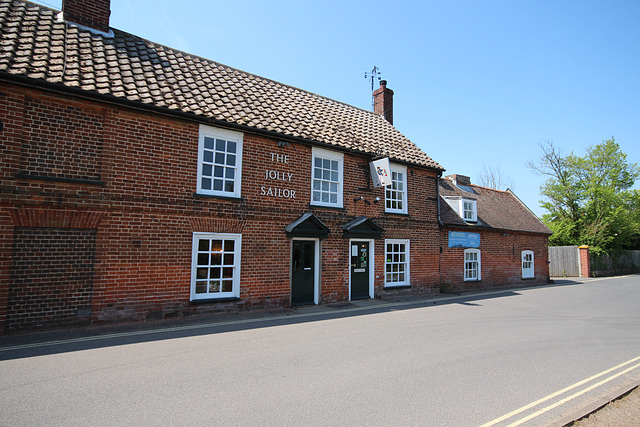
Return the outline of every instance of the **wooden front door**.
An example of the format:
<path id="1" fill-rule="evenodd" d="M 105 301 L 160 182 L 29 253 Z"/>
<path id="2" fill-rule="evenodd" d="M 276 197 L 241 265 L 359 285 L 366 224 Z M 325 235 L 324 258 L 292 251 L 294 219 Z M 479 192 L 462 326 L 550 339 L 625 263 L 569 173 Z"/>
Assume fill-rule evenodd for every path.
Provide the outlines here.
<path id="1" fill-rule="evenodd" d="M 369 242 L 359 241 L 353 241 L 351 244 L 351 299 L 365 299 L 370 297 L 369 288 L 369 279 L 370 259 Z"/>
<path id="2" fill-rule="evenodd" d="M 315 268 L 315 246 L 316 242 L 312 240 L 294 240 L 292 252 L 292 272 L 291 276 L 292 284 L 292 294 L 291 299 L 292 305 L 303 305 L 314 304 L 315 280 L 316 275 Z"/>

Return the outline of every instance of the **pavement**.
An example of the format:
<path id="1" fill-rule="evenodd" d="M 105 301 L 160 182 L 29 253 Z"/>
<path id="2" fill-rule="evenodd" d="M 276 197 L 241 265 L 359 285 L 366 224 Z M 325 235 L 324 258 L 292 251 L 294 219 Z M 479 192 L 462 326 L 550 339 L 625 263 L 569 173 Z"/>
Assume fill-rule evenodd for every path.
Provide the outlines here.
<path id="1" fill-rule="evenodd" d="M 34 332 L 0 336 L 0 360 L 10 359 L 14 353 L 28 350 L 30 355 L 37 356 L 60 350 L 60 347 L 73 346 L 73 348 L 95 348 L 109 345 L 112 340 L 135 342 L 145 341 L 154 336 L 158 339 L 169 339 L 173 334 L 183 336 L 191 331 L 195 335 L 201 334 L 202 330 L 214 327 L 231 331 L 252 328 L 264 327 L 293 322 L 317 321 L 334 318 L 392 311 L 432 305 L 451 304 L 509 295 L 533 287 L 521 287 L 463 293 L 393 297 L 382 300 L 378 299 L 359 300 L 268 311 L 252 311 L 233 314 L 221 314 L 205 317 L 196 316 L 188 318 L 92 326 L 68 329 Z M 551 424 L 555 426 L 640 426 L 640 380 L 624 385 L 607 396 Z M 598 279 L 588 278 L 553 278 L 554 283 L 537 287 L 548 287 L 581 284 Z M 57 350 L 47 350 L 55 346 Z"/>

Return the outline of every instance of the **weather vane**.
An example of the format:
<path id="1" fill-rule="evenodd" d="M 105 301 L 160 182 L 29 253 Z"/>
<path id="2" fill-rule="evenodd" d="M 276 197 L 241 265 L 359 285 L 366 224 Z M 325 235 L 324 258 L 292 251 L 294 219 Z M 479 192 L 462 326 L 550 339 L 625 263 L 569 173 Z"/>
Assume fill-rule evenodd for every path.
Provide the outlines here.
<path id="1" fill-rule="evenodd" d="M 372 93 L 373 93 L 375 80 L 381 81 L 381 73 L 380 69 L 376 66 L 374 66 L 371 72 L 365 72 L 364 76 L 366 79 L 370 79 L 371 83 L 371 89 Z M 374 107 L 374 101 L 373 94 L 372 95 L 372 110 Z"/>

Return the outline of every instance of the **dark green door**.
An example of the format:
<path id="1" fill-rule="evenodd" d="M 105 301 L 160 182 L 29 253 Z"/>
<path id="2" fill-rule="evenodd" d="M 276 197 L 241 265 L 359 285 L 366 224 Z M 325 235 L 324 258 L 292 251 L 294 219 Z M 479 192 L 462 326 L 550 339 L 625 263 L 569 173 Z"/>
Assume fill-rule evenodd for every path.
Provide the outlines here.
<path id="1" fill-rule="evenodd" d="M 293 240 L 292 267 L 292 305 L 297 305 L 314 304 L 315 272 L 315 241 Z"/>
<path id="2" fill-rule="evenodd" d="M 370 265 L 369 260 L 369 242 L 351 242 L 351 299 L 364 299 L 370 297 L 369 290 L 369 269 Z"/>

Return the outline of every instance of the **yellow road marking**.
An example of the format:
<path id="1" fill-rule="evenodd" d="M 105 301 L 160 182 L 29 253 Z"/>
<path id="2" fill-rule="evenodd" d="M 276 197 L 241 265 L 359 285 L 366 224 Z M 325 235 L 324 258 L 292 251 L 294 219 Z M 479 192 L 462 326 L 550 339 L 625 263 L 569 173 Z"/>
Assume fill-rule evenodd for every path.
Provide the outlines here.
<path id="1" fill-rule="evenodd" d="M 597 378 L 607 374 L 620 368 L 640 360 L 640 356 L 606 370 L 549 395 L 522 407 L 498 418 L 482 425 L 481 427 L 489 427 L 514 416 L 551 399 L 587 383 Z M 586 392 L 591 389 L 596 387 L 640 366 L 640 363 L 634 366 L 587 389 L 568 398 L 562 400 L 563 403 Z M 547 407 L 535 416 L 539 415 L 547 410 L 552 409 L 551 407 Z M 530 416 L 520 421 L 524 422 L 534 416 Z M 519 424 L 511 424 L 512 426 Z"/>
<path id="2" fill-rule="evenodd" d="M 583 390 L 565 398 L 534 413 L 528 416 L 509 425 L 508 427 L 511 427 L 519 425 L 548 411 L 569 401 L 593 389 L 598 387 L 603 384 L 608 382 L 636 368 L 640 367 L 640 364 L 637 364 L 621 372 L 603 380 Z"/>

